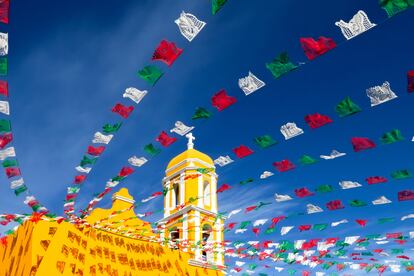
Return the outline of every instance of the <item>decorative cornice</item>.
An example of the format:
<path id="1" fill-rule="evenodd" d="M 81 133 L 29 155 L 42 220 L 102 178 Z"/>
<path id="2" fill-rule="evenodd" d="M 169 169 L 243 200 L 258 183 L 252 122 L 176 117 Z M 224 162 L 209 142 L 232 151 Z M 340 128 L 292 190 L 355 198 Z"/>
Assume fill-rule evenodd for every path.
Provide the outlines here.
<path id="1" fill-rule="evenodd" d="M 208 215 L 217 217 L 218 215 L 217 213 L 206 210 L 193 205 L 189 205 L 176 212 L 175 213 L 163 218 L 156 222 L 158 224 L 160 223 L 165 224 L 165 222 L 189 212 L 191 210 L 198 211 L 201 213 Z M 225 220 L 226 218 L 225 216 L 221 216 L 221 219 Z"/>
<path id="2" fill-rule="evenodd" d="M 119 200 L 133 204 L 135 203 L 135 200 L 133 199 L 127 198 L 116 194 L 115 193 L 112 197 L 113 202 L 115 200 Z"/>
<path id="3" fill-rule="evenodd" d="M 176 177 L 182 173 L 189 170 L 196 170 L 200 168 L 198 167 L 194 167 L 190 166 L 192 167 L 185 167 L 182 169 L 167 177 L 164 177 L 162 181 L 163 181 L 163 186 L 165 186 L 166 182 Z M 203 175 L 215 176 L 214 177 L 218 178 L 218 175 L 214 172 L 210 172 Z M 201 172 L 200 175 L 202 175 Z"/>
<path id="4" fill-rule="evenodd" d="M 225 271 L 227 267 L 223 265 L 217 265 L 208 263 L 193 259 L 190 259 L 188 262 L 189 265 L 205 268 L 212 269 L 217 269 L 221 271 Z"/>
<path id="5" fill-rule="evenodd" d="M 215 166 L 208 163 L 200 159 L 196 158 L 187 158 L 185 159 L 179 163 L 169 168 L 165 171 L 167 173 L 186 163 L 190 163 L 195 161 L 206 166 L 206 167 L 215 169 Z"/>

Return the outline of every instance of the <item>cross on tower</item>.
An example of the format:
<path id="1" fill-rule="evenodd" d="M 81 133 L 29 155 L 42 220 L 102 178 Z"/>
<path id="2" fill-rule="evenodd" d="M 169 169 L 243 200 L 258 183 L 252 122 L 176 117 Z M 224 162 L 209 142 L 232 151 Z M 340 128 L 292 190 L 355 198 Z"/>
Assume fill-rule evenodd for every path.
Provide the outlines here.
<path id="1" fill-rule="evenodd" d="M 192 149 L 194 148 L 194 144 L 193 142 L 196 138 L 191 134 L 193 133 L 190 133 L 185 136 L 187 139 L 188 137 L 188 141 L 187 145 L 188 149 Z"/>

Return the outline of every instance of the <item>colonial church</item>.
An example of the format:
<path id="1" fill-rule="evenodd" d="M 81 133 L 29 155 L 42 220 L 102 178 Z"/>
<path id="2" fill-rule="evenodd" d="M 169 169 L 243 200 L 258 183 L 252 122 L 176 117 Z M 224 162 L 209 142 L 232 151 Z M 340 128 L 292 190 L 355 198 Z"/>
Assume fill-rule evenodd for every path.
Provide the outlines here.
<path id="1" fill-rule="evenodd" d="M 194 137 L 189 133 L 187 150 L 172 159 L 166 169 L 166 175 L 162 182 L 165 193 L 163 218 L 157 222 L 157 231 L 153 231 L 150 223 L 141 220 L 134 212 L 135 201 L 126 188 L 121 189 L 113 195 L 111 209 L 96 208 L 83 224 L 74 224 L 49 218 L 38 220 L 27 220 L 18 228 L 15 234 L 8 236 L 3 245 L 0 245 L 0 275 L 10 276 L 19 275 L 98 275 L 121 276 L 146 275 L 224 275 L 223 216 L 219 216 L 216 196 L 217 178 L 213 160 L 208 156 L 194 149 Z"/>

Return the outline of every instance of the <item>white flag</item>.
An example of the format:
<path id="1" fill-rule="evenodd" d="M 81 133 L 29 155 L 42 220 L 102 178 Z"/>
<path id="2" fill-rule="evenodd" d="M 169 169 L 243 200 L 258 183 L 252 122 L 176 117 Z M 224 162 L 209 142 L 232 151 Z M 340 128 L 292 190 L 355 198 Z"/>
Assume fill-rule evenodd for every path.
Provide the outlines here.
<path id="1" fill-rule="evenodd" d="M 342 189 L 348 189 L 360 187 L 363 186 L 360 183 L 352 181 L 343 181 L 339 182 L 339 184 L 340 185 Z"/>
<path id="2" fill-rule="evenodd" d="M 326 274 L 323 272 L 316 272 L 316 276 L 323 276 Z"/>
<path id="3" fill-rule="evenodd" d="M 100 132 L 96 132 L 94 135 L 94 140 L 93 138 L 92 142 L 95 143 L 109 144 L 109 143 L 113 137 L 113 135 L 112 134 L 108 135 L 105 135 Z"/>
<path id="4" fill-rule="evenodd" d="M 294 243 L 294 248 L 297 249 L 302 249 L 302 245 L 307 241 L 305 240 L 296 240 Z"/>
<path id="5" fill-rule="evenodd" d="M 409 232 L 410 239 L 414 239 L 414 230 L 413 232 Z"/>
<path id="6" fill-rule="evenodd" d="M 375 243 L 379 244 L 383 245 L 381 244 L 386 244 L 390 242 L 388 241 L 378 241 Z"/>
<path id="7" fill-rule="evenodd" d="M 246 263 L 245 262 L 237 261 L 235 262 L 236 266 L 242 267 L 240 266 L 242 266 Z"/>
<path id="8" fill-rule="evenodd" d="M 23 178 L 18 179 L 13 181 L 11 181 L 10 188 L 14 190 L 14 189 L 18 188 L 24 184 L 24 182 Z"/>
<path id="9" fill-rule="evenodd" d="M 329 155 L 320 155 L 320 158 L 327 160 L 329 160 L 344 156 L 346 155 L 346 153 L 342 153 L 336 150 L 332 150 L 331 154 Z"/>
<path id="10" fill-rule="evenodd" d="M 392 201 L 388 199 L 384 196 L 380 196 L 380 197 L 372 201 L 373 206 L 374 205 L 377 205 L 388 204 L 392 202 Z"/>
<path id="11" fill-rule="evenodd" d="M 233 215 L 235 215 L 242 211 L 242 209 L 235 209 L 237 210 L 233 210 L 229 213 L 228 218 L 229 218 Z"/>
<path id="12" fill-rule="evenodd" d="M 263 225 L 269 220 L 267 219 L 260 219 L 255 221 L 254 220 L 253 226 L 255 227 Z"/>
<path id="13" fill-rule="evenodd" d="M 0 112 L 7 115 L 11 115 L 10 114 L 9 102 L 5 101 L 0 101 Z"/>
<path id="14" fill-rule="evenodd" d="M 225 166 L 233 162 L 235 162 L 228 156 L 222 156 L 218 157 L 218 158 L 214 160 L 214 164 L 216 164 L 220 166 L 221 167 Z"/>
<path id="15" fill-rule="evenodd" d="M 279 272 L 283 271 L 285 269 L 282 267 L 275 267 L 275 270 Z"/>
<path id="16" fill-rule="evenodd" d="M 140 167 L 144 165 L 148 160 L 144 157 L 140 157 L 138 158 L 137 156 L 133 156 L 128 159 L 129 164 L 131 164 L 133 166 Z"/>
<path id="17" fill-rule="evenodd" d="M 206 23 L 198 19 L 195 15 L 189 13 L 185 13 L 184 10 L 180 15 L 180 17 L 174 21 L 178 26 L 180 32 L 187 40 L 191 42 L 199 33 L 204 27 Z"/>
<path id="18" fill-rule="evenodd" d="M 401 219 L 401 221 L 403 221 L 407 219 L 414 219 L 414 214 L 408 214 L 410 215 L 403 216 Z"/>
<path id="19" fill-rule="evenodd" d="M 3 150 L 0 150 L 0 160 L 4 160 L 9 157 L 16 157 L 16 155 L 14 147 L 9 147 Z"/>
<path id="20" fill-rule="evenodd" d="M 0 56 L 4 56 L 8 55 L 8 34 L 6 33 L 0 33 Z"/>
<path id="21" fill-rule="evenodd" d="M 244 92 L 246 96 L 260 89 L 265 86 L 265 82 L 264 82 L 257 77 L 252 73 L 251 74 L 250 70 L 248 76 L 239 79 L 238 84 L 240 88 Z"/>
<path id="22" fill-rule="evenodd" d="M 323 212 L 323 209 L 321 207 L 311 204 L 307 204 L 307 213 L 310 214 L 316 213 Z"/>
<path id="23" fill-rule="evenodd" d="M 274 196 L 275 196 L 275 200 L 278 202 L 280 202 L 292 200 L 292 198 L 288 195 L 280 195 L 276 193 Z"/>
<path id="24" fill-rule="evenodd" d="M 396 273 L 400 273 L 401 271 L 401 266 L 396 264 L 390 264 L 389 267 L 392 272 Z"/>
<path id="25" fill-rule="evenodd" d="M 335 227 L 341 224 L 348 223 L 348 220 L 346 219 L 344 219 L 336 222 L 332 222 L 331 225 L 333 227 Z"/>
<path id="26" fill-rule="evenodd" d="M 116 187 L 119 183 L 119 181 L 113 181 L 109 180 L 111 181 L 107 181 L 106 186 L 107 188 L 111 188 Z"/>
<path id="27" fill-rule="evenodd" d="M 132 87 L 126 89 L 124 94 L 123 95 L 124 98 L 128 98 L 135 102 L 137 104 L 141 103 L 140 102 L 143 98 L 148 92 L 149 91 L 145 90 L 142 91 Z"/>
<path id="28" fill-rule="evenodd" d="M 77 166 L 75 169 L 79 172 L 84 173 L 88 173 L 90 172 L 92 168 Z"/>
<path id="29" fill-rule="evenodd" d="M 281 230 L 281 234 L 282 236 L 285 235 L 295 227 L 293 226 L 284 226 L 286 227 L 282 227 Z"/>
<path id="30" fill-rule="evenodd" d="M 188 133 L 194 129 L 194 127 L 192 126 L 188 126 L 184 124 L 184 123 L 180 121 L 176 121 L 175 126 L 174 128 L 169 131 L 172 132 L 176 133 L 181 136 L 185 136 Z"/>
<path id="31" fill-rule="evenodd" d="M 349 244 L 350 245 L 351 245 L 356 242 L 359 238 L 361 236 L 349 236 L 351 237 L 346 237 L 345 239 L 345 243 Z"/>
<path id="32" fill-rule="evenodd" d="M 268 171 L 264 171 L 260 176 L 260 179 L 265 179 L 269 177 L 274 175 L 274 173 Z"/>
<path id="33" fill-rule="evenodd" d="M 237 234 L 241 234 L 245 232 L 246 231 L 248 230 L 246 229 L 236 229 L 235 233 Z"/>

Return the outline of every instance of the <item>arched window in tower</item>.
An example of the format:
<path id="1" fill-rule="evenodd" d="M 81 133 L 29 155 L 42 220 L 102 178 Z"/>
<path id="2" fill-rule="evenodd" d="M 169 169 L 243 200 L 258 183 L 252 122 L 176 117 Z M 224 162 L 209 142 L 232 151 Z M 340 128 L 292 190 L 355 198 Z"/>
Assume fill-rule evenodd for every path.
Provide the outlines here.
<path id="1" fill-rule="evenodd" d="M 173 186 L 173 198 L 172 203 L 173 201 L 173 207 L 175 207 L 179 205 L 180 203 L 180 190 L 179 185 L 180 184 L 176 183 Z"/>
<path id="2" fill-rule="evenodd" d="M 212 227 L 208 224 L 204 224 L 202 228 L 202 243 L 203 247 L 202 254 L 203 261 L 211 261 L 213 254 L 204 248 L 212 239 Z"/>
<path id="3" fill-rule="evenodd" d="M 211 192 L 211 188 L 210 188 L 211 186 L 209 181 L 204 181 L 203 188 L 203 193 L 204 205 L 206 205 L 210 206 Z"/>

